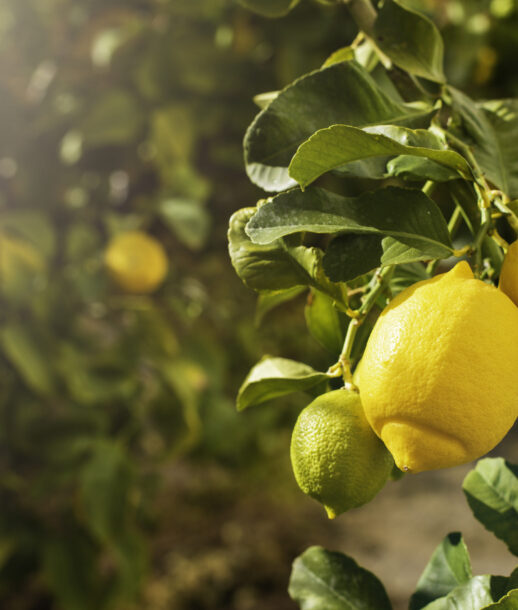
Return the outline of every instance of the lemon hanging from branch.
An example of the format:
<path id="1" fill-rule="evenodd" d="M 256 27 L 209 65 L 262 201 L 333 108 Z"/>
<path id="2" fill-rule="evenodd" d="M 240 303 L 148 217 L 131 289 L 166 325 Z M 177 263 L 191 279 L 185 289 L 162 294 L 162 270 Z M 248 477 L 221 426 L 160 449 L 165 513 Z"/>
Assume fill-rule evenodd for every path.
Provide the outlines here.
<path id="1" fill-rule="evenodd" d="M 291 461 L 296 480 L 301 490 L 323 504 L 330 518 L 368 502 L 381 490 L 391 473 L 394 465 L 393 459 L 383 444 L 374 433 L 366 420 L 358 393 L 341 389 L 321 395 L 302 411 L 293 430 L 291 445 Z"/>
<path id="2" fill-rule="evenodd" d="M 512 426 L 518 414 L 518 309 L 502 291 L 473 277 L 472 271 L 466 262 L 460 262 L 449 272 L 415 284 L 398 295 L 385 309 L 376 323 L 365 350 L 358 375 L 360 392 L 366 415 L 375 432 L 381 437 L 401 470 L 415 472 L 448 467 L 468 462 L 485 454 L 496 446 Z"/>

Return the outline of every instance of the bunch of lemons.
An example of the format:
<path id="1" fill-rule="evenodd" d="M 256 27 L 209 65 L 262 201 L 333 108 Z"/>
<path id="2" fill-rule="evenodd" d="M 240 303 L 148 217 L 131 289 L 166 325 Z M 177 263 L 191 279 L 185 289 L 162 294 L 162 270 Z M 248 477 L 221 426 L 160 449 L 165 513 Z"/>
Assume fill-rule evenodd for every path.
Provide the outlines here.
<path id="1" fill-rule="evenodd" d="M 501 272 L 499 289 L 475 278 L 467 262 L 461 261 L 447 273 L 416 283 L 395 297 L 380 315 L 373 329 L 354 379 L 359 393 L 343 389 L 323 394 L 301 412 L 293 432 L 291 451 L 292 464 L 297 481 L 302 490 L 322 503 L 331 517 L 370 501 L 383 486 L 393 471 L 393 463 L 401 471 L 413 473 L 459 465 L 480 457 L 495 447 L 511 428 L 518 414 L 518 241 L 509 247 Z"/>

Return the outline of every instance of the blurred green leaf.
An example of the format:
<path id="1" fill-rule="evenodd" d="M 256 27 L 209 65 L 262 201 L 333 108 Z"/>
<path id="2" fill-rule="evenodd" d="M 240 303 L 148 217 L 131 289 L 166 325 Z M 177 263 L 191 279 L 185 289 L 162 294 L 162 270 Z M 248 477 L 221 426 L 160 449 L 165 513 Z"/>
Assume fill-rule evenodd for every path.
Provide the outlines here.
<path id="1" fill-rule="evenodd" d="M 465 478 L 463 484 L 463 490 L 472 511 L 476 518 L 491 532 L 505 543 L 513 554 L 518 556 L 518 466 L 510 463 L 501 458 L 486 458 L 479 461 L 474 469 Z"/>
<path id="2" fill-rule="evenodd" d="M 122 89 L 112 89 L 97 101 L 81 123 L 80 130 L 85 148 L 93 148 L 105 146 L 122 145 L 127 144 L 135 140 L 142 128 L 144 116 L 134 97 Z"/>
<path id="3" fill-rule="evenodd" d="M 378 14 L 374 27 L 374 39 L 379 47 L 396 65 L 412 74 L 437 82 L 444 82 L 443 64 L 444 46 L 440 33 L 432 21 L 422 14 L 408 9 L 397 0 L 385 0 Z"/>
<path id="4" fill-rule="evenodd" d="M 101 600 L 95 573 L 96 550 L 91 541 L 87 539 L 83 532 L 79 531 L 75 528 L 69 528 L 69 537 L 55 536 L 48 540 L 43 551 L 43 563 L 44 573 L 62 607 L 68 610 L 90 610 L 94 607 L 102 609 L 104 605 Z"/>
<path id="5" fill-rule="evenodd" d="M 327 374 L 316 371 L 306 364 L 283 358 L 274 358 L 266 356 L 253 367 L 240 388 L 237 399 L 237 409 L 240 411 L 248 407 L 253 406 L 284 395 L 299 391 L 304 391 L 328 380 Z"/>
<path id="6" fill-rule="evenodd" d="M 106 440 L 100 440 L 92 447 L 92 454 L 82 470 L 80 476 L 80 492 L 83 510 L 83 516 L 93 534 L 101 541 L 115 543 L 123 537 L 129 519 L 129 495 L 131 483 L 133 478 L 131 466 L 127 456 L 119 444 Z"/>
<path id="7" fill-rule="evenodd" d="M 298 4 L 299 0 L 238 0 L 240 4 L 253 11 L 258 13 L 263 16 L 273 18 L 280 17 L 286 14 Z"/>
<path id="8" fill-rule="evenodd" d="M 370 572 L 361 567 L 352 559 L 341 553 L 328 551 L 320 547 L 310 547 L 300 556 L 294 562 L 289 585 L 289 594 L 300 606 L 301 610 L 391 610 L 392 606 L 381 582 Z"/>
<path id="9" fill-rule="evenodd" d="M 158 209 L 161 217 L 180 241 L 193 250 L 197 250 L 203 247 L 208 237 L 210 226 L 210 216 L 204 207 L 197 202 L 180 199 L 168 199 L 161 202 Z"/>
<path id="10" fill-rule="evenodd" d="M 48 260 L 54 255 L 56 246 L 56 237 L 54 228 L 47 214 L 36 210 L 28 211 L 5 211 L 0 214 L 0 233 L 4 233 L 11 237 L 25 242 L 37 250 L 42 257 Z"/>
<path id="11" fill-rule="evenodd" d="M 46 286 L 46 277 L 47 265 L 41 254 L 31 243 L 24 240 L 13 238 L 0 233 L 0 296 L 17 303 L 24 303 L 30 300 Z"/>
<path id="12" fill-rule="evenodd" d="M 34 338 L 30 328 L 25 325 L 13 322 L 3 327 L 0 333 L 0 338 L 4 354 L 24 380 L 36 393 L 46 395 L 52 394 L 54 390 L 54 375 L 48 353 L 43 348 Z"/>
<path id="13" fill-rule="evenodd" d="M 416 590 L 410 601 L 409 610 L 420 610 L 425 606 L 436 599 L 445 596 L 457 586 L 467 583 L 472 577 L 471 564 L 467 548 L 460 533 L 452 533 L 447 536 L 435 550 L 428 564 L 418 582 Z"/>

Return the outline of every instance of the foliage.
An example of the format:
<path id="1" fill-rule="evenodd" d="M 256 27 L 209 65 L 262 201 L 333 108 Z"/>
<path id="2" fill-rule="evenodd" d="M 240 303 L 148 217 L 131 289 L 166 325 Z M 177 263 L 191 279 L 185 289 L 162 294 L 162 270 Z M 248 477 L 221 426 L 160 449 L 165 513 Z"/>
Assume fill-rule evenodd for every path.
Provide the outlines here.
<path id="1" fill-rule="evenodd" d="M 229 248 L 235 270 L 244 283 L 258 292 L 260 304 L 274 296 L 303 287 L 325 307 L 322 316 L 306 316 L 309 331 L 329 348 L 331 357 L 324 384 L 315 370 L 296 362 L 274 367 L 267 358 L 256 365 L 239 390 L 238 406 L 242 408 L 309 387 L 313 395 L 327 393 L 341 382 L 349 390 L 359 383 L 352 374 L 362 355 L 364 343 L 379 312 L 398 291 L 420 279 L 432 277 L 439 264 L 448 269 L 459 258 L 469 258 L 477 278 L 495 285 L 505 252 L 518 235 L 518 222 L 513 203 L 518 197 L 518 118 L 515 98 L 478 101 L 462 90 L 473 81 L 472 66 L 463 54 L 464 71 L 450 69 L 448 49 L 436 24 L 419 9 L 432 4 L 417 1 L 385 0 L 374 7 L 369 0 L 345 1 L 360 32 L 350 46 L 337 50 L 321 66 L 297 79 L 272 96 L 262 98 L 261 109 L 247 130 L 244 141 L 246 169 L 251 181 L 268 193 L 255 207 L 236 211 L 230 221 Z M 425 570 L 410 603 L 411 609 L 514 608 L 518 593 L 516 573 L 509 576 L 472 576 L 468 552 L 459 533 L 446 536 Z M 347 556 L 313 547 L 294 562 L 289 594 L 304 608 L 391 608 L 381 583 Z M 517 467 L 500 459 L 482 460 L 464 481 L 464 491 L 475 516 L 516 554 L 516 497 Z M 514 4 L 451 2 L 433 16 L 444 24 L 447 43 L 452 39 L 454 50 L 472 37 L 473 49 L 467 56 L 476 63 L 475 79 L 490 92 L 492 71 L 499 61 L 495 49 L 492 67 L 482 74 L 481 61 L 489 55 L 487 44 L 501 45 L 493 36 L 517 20 Z M 246 5 L 261 12 L 261 2 L 248 1 Z M 464 26 L 455 13 L 472 16 Z M 503 85 L 515 92 L 516 83 L 511 80 Z"/>
<path id="2" fill-rule="evenodd" d="M 159 522 L 153 504 L 161 488 L 161 473 L 187 454 L 243 468 L 264 451 L 264 437 L 292 417 L 257 411 L 252 417 L 265 432 L 257 435 L 250 426 L 241 425 L 233 411 L 231 396 L 238 379 L 260 354 L 253 331 L 253 304 L 246 294 L 238 293 L 225 248 L 224 227 L 230 208 L 256 194 L 241 176 L 241 133 L 254 106 L 250 100 L 257 85 L 273 90 L 299 74 L 301 64 L 320 62 L 332 48 L 340 28 L 328 13 L 322 32 L 311 33 L 318 7 L 307 5 L 288 23 L 299 35 L 287 42 L 271 23 L 255 19 L 244 8 L 222 0 L 75 2 L 66 0 L 0 1 L 1 92 L 2 96 L 0 159 L 0 417 L 1 453 L 0 476 L 0 605 L 31 603 L 32 593 L 49 606 L 71 610 L 131 607 L 138 599 L 150 567 L 148 540 Z M 170 270 L 163 286 L 147 296 L 127 294 L 109 279 L 104 263 L 105 250 L 113 235 L 136 230 L 153 235 L 167 251 Z"/>

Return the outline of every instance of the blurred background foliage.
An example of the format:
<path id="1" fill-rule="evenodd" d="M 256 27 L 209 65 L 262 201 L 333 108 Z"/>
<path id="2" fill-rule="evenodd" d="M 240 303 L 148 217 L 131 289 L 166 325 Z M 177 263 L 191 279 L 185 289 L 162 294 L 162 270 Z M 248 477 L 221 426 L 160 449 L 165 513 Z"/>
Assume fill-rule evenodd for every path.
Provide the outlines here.
<path id="1" fill-rule="evenodd" d="M 305 360 L 317 367 L 329 366 L 329 356 L 304 331 L 303 295 L 271 312 L 255 309 L 255 298 L 236 278 L 226 252 L 226 229 L 230 213 L 262 195 L 244 176 L 241 147 L 243 133 L 257 110 L 251 99 L 257 93 L 278 89 L 305 72 L 319 67 L 332 51 L 350 42 L 356 33 L 345 8 L 304 0 L 286 17 L 270 21 L 229 0 L 0 0 L 0 515 L 0 606 L 6 610 L 205 609 L 290 608 L 285 589 L 290 560 L 305 544 L 291 530 L 269 522 L 256 498 L 251 504 L 247 489 L 278 498 L 291 484 L 287 453 L 290 426 L 302 402 L 294 401 L 287 409 L 263 408 L 237 417 L 233 400 L 243 376 L 264 352 Z M 518 7 L 514 0 L 409 0 L 405 3 L 427 11 L 441 27 L 446 40 L 446 70 L 452 82 L 478 96 L 504 97 L 518 95 L 515 60 L 518 43 Z M 104 267 L 104 250 L 114 234 L 137 228 L 161 241 L 171 266 L 165 283 L 152 295 L 127 295 L 110 280 Z M 245 511 L 253 532 L 249 551 L 242 544 Z M 265 315 L 270 316 L 259 332 L 257 326 Z"/>

